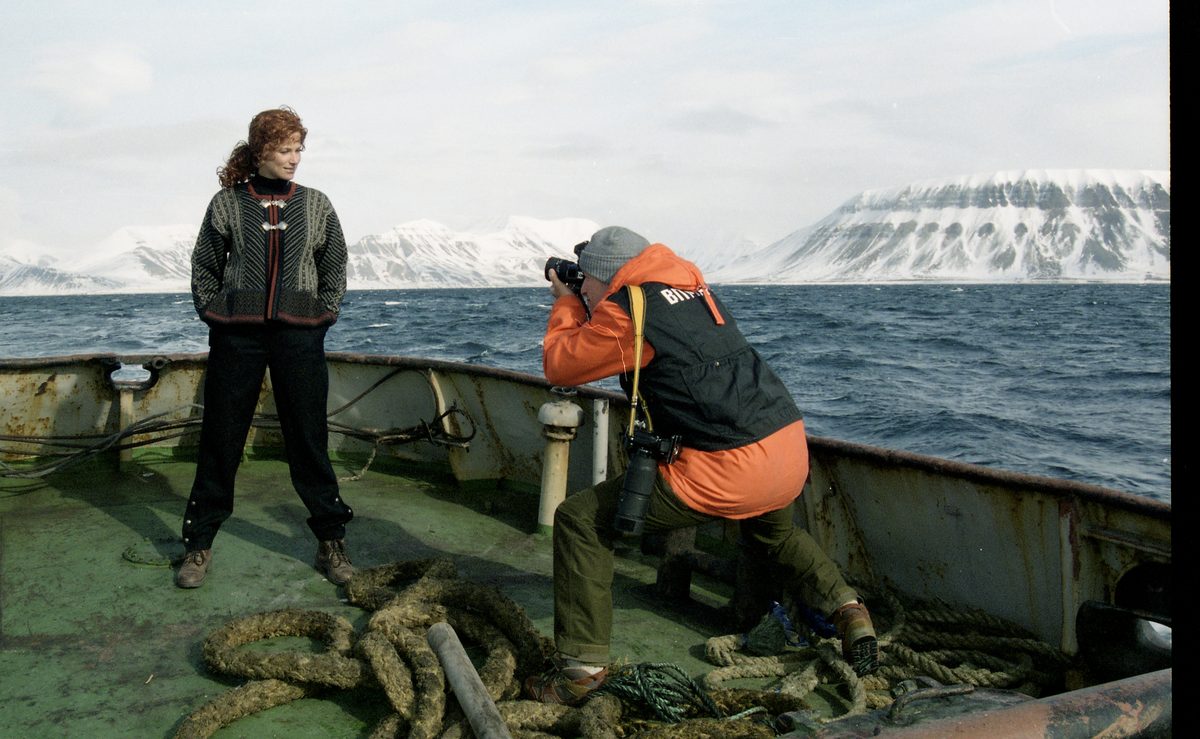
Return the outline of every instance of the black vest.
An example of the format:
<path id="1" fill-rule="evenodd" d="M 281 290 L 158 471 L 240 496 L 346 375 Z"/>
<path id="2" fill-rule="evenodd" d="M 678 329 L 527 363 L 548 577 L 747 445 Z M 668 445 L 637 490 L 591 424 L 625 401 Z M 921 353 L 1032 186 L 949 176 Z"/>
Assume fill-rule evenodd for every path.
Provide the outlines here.
<path id="1" fill-rule="evenodd" d="M 761 440 L 803 417 L 784 384 L 746 339 L 716 295 L 711 296 L 725 322 L 717 325 L 701 292 L 681 290 L 661 283 L 645 283 L 646 309 L 645 339 L 654 348 L 654 358 L 641 372 L 639 383 L 656 435 L 664 437 L 680 435 L 684 446 L 705 451 L 718 451 L 741 447 Z M 630 314 L 628 290 L 620 290 L 608 298 Z M 621 383 L 627 394 L 631 391 L 632 373 L 621 375 Z"/>

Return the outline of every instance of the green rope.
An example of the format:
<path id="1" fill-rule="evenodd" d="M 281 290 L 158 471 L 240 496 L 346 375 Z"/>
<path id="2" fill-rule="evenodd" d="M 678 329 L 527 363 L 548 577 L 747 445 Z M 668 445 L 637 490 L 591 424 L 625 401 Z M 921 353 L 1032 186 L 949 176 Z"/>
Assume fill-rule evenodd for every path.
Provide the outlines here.
<path id="1" fill-rule="evenodd" d="M 722 718 L 722 712 L 711 696 L 698 681 L 687 675 L 679 666 L 669 663 L 641 663 L 618 667 L 599 690 L 612 693 L 623 700 L 640 701 L 648 705 L 661 721 L 677 723 L 684 719 L 690 707 L 702 714 Z"/>

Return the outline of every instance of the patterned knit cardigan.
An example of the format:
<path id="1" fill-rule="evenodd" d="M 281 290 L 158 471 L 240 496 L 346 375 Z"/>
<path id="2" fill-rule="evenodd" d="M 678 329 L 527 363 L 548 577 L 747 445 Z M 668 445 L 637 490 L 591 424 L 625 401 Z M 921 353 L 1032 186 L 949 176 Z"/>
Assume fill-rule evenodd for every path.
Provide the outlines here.
<path id="1" fill-rule="evenodd" d="M 272 319 L 299 326 L 329 325 L 336 321 L 346 289 L 347 250 L 340 223 L 329 199 L 319 191 L 292 183 L 285 195 L 260 194 L 247 182 L 219 191 L 210 202 L 192 254 L 192 290 L 195 307 L 201 318 L 211 324 L 259 324 Z"/>

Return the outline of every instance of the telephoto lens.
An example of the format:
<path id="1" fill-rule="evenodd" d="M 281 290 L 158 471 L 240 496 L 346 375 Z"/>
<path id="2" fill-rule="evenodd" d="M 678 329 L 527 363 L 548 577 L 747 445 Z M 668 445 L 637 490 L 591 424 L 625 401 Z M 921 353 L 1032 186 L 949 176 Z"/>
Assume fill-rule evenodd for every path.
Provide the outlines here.
<path id="1" fill-rule="evenodd" d="M 625 475 L 623 487 L 613 525 L 614 529 L 620 533 L 635 536 L 642 534 L 644 527 L 644 521 L 648 508 L 657 472 L 657 463 L 646 450 L 638 448 L 633 450 Z"/>

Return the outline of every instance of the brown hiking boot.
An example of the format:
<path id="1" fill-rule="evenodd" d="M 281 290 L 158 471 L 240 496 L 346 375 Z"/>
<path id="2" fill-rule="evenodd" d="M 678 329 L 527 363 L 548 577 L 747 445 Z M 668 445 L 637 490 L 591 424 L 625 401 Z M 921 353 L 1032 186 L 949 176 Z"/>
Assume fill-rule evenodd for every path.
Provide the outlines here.
<path id="1" fill-rule="evenodd" d="M 355 570 L 345 550 L 344 540 L 330 540 L 319 543 L 316 561 L 316 567 L 324 572 L 328 580 L 338 586 L 344 585 L 354 575 Z"/>
<path id="2" fill-rule="evenodd" d="M 212 563 L 212 549 L 196 550 L 186 552 L 183 564 L 177 574 L 176 583 L 179 588 L 199 588 L 204 582 Z"/>
<path id="3" fill-rule="evenodd" d="M 843 656 L 859 676 L 867 675 L 876 671 L 879 666 L 877 637 L 869 613 L 863 604 L 855 602 L 844 605 L 835 612 L 833 621 L 838 634 L 842 641 Z"/>
<path id="4" fill-rule="evenodd" d="M 525 685 L 527 695 L 533 700 L 544 703 L 575 705 L 602 686 L 608 678 L 608 672 L 606 668 L 591 674 L 587 669 L 568 666 L 565 660 L 556 656 L 551 658 L 551 667 L 540 676 L 532 676 L 527 679 Z"/>

